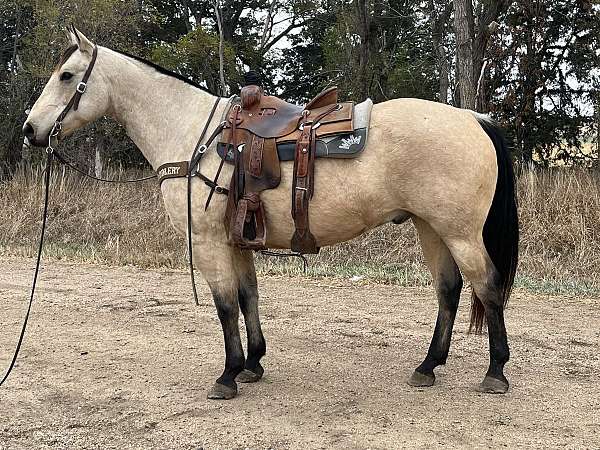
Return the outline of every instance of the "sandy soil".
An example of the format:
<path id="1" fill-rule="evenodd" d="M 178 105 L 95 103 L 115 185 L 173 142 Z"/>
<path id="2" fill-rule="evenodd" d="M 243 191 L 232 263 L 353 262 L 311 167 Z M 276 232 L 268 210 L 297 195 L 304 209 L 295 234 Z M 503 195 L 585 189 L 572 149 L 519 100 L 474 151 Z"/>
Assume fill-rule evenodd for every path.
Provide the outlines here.
<path id="1" fill-rule="evenodd" d="M 267 373 L 261 383 L 240 386 L 240 396 L 226 403 L 206 400 L 206 392 L 223 367 L 222 335 L 207 288 L 201 285 L 202 306 L 194 307 L 186 273 L 47 262 L 24 346 L 17 368 L 0 393 L 0 448 L 136 448 L 145 449 L 186 448 L 195 449 L 242 448 L 305 449 L 310 448 L 381 449 L 415 447 L 600 448 L 600 299 L 542 296 L 516 291 L 507 315 L 512 357 L 506 372 L 512 384 L 507 396 L 480 395 L 474 389 L 487 367 L 487 337 L 466 335 L 468 310 L 464 296 L 448 365 L 439 369 L 436 387 L 413 389 L 404 382 L 426 353 L 437 307 L 431 290 L 359 283 L 343 280 L 261 279 L 261 312 L 269 352 L 263 361 Z M 0 362 L 4 368 L 14 347 L 23 313 L 33 265 L 29 260 L 7 259 L 0 261 Z"/>

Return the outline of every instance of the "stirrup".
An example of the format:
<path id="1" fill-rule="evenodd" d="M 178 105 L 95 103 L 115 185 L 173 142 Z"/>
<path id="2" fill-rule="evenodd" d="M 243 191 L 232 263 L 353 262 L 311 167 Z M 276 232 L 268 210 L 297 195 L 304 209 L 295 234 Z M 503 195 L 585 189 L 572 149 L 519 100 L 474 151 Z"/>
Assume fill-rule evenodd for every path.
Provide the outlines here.
<path id="1" fill-rule="evenodd" d="M 233 244 L 243 249 L 254 250 L 262 250 L 266 249 L 266 237 L 265 216 L 264 207 L 257 194 L 255 195 L 250 194 L 245 196 L 239 200 L 233 223 L 231 234 L 231 240 Z M 245 232 L 253 226 L 255 234 L 254 238 L 248 239 Z"/>

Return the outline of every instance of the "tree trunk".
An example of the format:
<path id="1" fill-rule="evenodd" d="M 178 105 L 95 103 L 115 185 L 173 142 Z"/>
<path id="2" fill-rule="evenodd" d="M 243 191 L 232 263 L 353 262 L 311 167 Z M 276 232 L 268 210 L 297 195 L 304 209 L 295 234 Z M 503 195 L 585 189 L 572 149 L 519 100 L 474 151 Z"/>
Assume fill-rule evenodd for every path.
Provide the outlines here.
<path id="1" fill-rule="evenodd" d="M 369 69 L 369 54 L 370 26 L 371 16 L 369 12 L 369 0 L 355 0 L 356 14 L 358 25 L 358 33 L 360 38 L 359 51 L 359 55 L 357 81 L 358 92 L 356 92 L 358 99 L 362 101 L 364 99 L 369 96 L 369 81 L 368 77 Z"/>
<path id="2" fill-rule="evenodd" d="M 246 2 L 242 2 L 238 0 L 224 0 L 220 8 L 221 23 L 223 32 L 224 40 L 230 43 L 234 41 L 235 32 L 238 27 L 240 18 L 244 10 Z"/>
<path id="3" fill-rule="evenodd" d="M 474 75 L 473 58 L 473 9 L 472 0 L 454 0 L 455 20 L 455 28 L 457 47 L 457 62 L 459 77 L 457 82 L 460 92 L 460 108 L 475 109 L 476 105 L 476 84 Z"/>
<path id="4" fill-rule="evenodd" d="M 186 28 L 187 33 L 190 33 L 193 29 L 192 24 L 190 18 L 190 12 L 189 5 L 187 0 L 182 0 L 182 13 Z"/>
<path id="5" fill-rule="evenodd" d="M 264 23 L 260 47 L 260 53 L 263 54 L 265 49 L 268 42 L 268 39 L 272 31 L 275 8 L 277 4 L 277 0 L 272 0 L 268 10 L 267 16 Z"/>
<path id="6" fill-rule="evenodd" d="M 439 74 L 439 101 L 442 103 L 448 103 L 449 77 L 449 68 L 447 52 L 444 46 L 444 31 L 452 10 L 452 4 L 447 2 L 445 8 L 439 15 L 437 11 L 434 0 L 429 0 L 430 24 L 432 35 L 432 40 L 437 59 L 437 66 Z"/>
<path id="7" fill-rule="evenodd" d="M 476 20 L 477 25 L 473 32 L 473 74 L 476 85 L 477 97 L 475 101 L 475 106 L 477 111 L 487 111 L 489 102 L 489 94 L 486 90 L 486 67 L 485 60 L 490 38 L 498 29 L 498 25 L 497 21 L 500 15 L 504 14 L 508 9 L 514 0 L 489 0 L 479 3 Z"/>
<path id="8" fill-rule="evenodd" d="M 217 22 L 219 34 L 219 63 L 220 85 L 221 85 L 220 92 L 222 96 L 227 96 L 227 88 L 225 80 L 224 63 L 224 38 L 222 18 L 221 9 L 219 2 L 219 0 L 215 0 L 214 6 Z"/>

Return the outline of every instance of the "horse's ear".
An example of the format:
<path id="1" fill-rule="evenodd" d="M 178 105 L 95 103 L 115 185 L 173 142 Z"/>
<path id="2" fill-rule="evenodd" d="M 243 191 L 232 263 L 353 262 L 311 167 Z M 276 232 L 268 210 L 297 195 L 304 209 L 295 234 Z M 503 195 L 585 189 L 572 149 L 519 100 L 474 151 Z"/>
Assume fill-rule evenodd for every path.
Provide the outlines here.
<path id="1" fill-rule="evenodd" d="M 77 45 L 80 51 L 91 54 L 95 45 L 80 31 L 73 25 L 69 28 L 71 43 Z"/>
<path id="2" fill-rule="evenodd" d="M 77 46 L 79 46 L 79 39 L 73 25 L 69 25 L 65 30 L 67 37 L 69 41 L 70 45 Z"/>

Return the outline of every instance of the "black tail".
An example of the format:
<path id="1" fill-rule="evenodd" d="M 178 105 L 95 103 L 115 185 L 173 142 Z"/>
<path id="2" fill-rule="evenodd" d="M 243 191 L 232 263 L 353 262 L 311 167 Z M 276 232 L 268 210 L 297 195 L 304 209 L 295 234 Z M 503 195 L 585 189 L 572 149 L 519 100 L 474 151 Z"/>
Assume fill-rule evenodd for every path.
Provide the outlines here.
<path id="1" fill-rule="evenodd" d="M 519 228 L 515 179 L 512 161 L 504 135 L 500 127 L 489 120 L 477 117 L 480 124 L 493 143 L 497 154 L 498 175 L 495 192 L 491 207 L 483 229 L 483 238 L 486 249 L 493 263 L 499 274 L 499 284 L 505 306 L 508 302 L 514 281 L 518 260 Z M 473 291 L 472 299 L 470 331 L 481 332 L 485 322 L 485 312 L 482 302 Z"/>

